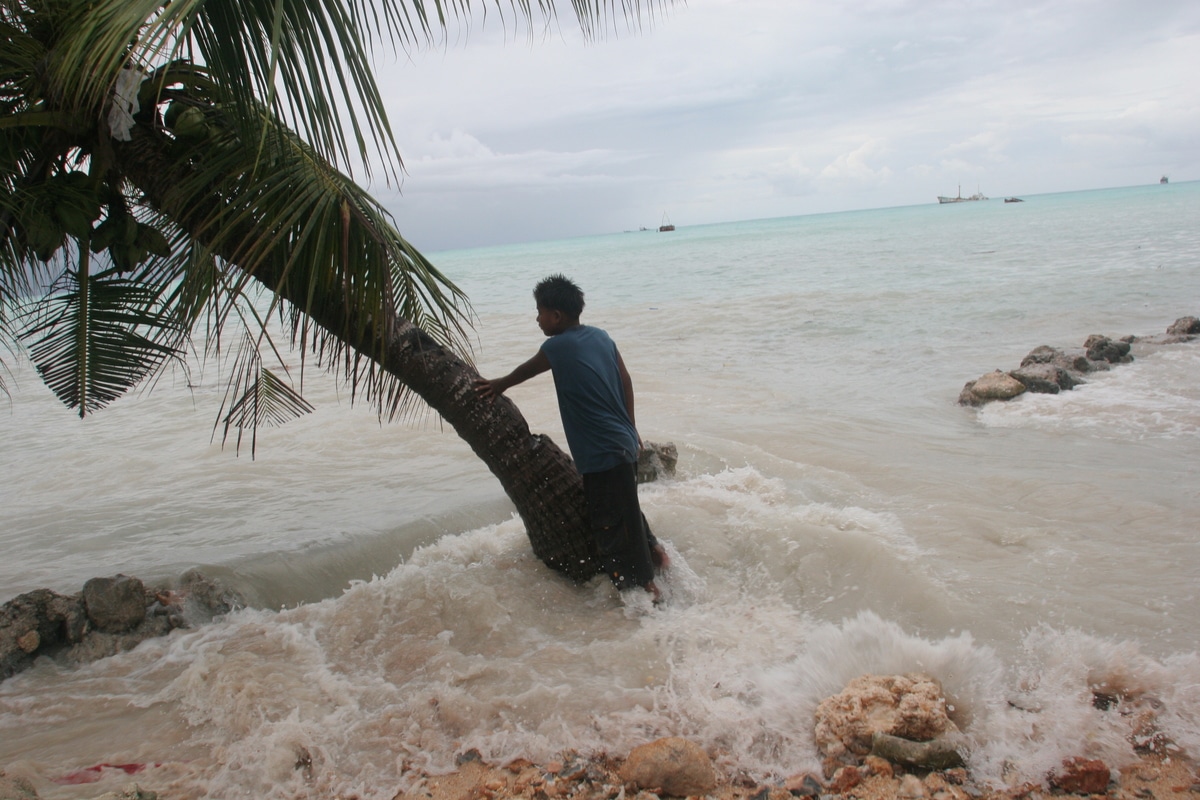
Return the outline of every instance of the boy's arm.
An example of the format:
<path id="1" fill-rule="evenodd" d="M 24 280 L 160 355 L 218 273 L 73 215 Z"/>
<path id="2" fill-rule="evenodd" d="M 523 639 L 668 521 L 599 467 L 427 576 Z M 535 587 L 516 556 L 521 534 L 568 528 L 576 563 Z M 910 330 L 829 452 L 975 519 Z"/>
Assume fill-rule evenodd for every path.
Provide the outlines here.
<path id="1" fill-rule="evenodd" d="M 479 395 L 484 398 L 492 397 L 501 394 L 510 388 L 546 371 L 551 368 L 550 361 L 540 349 L 532 358 L 517 367 L 510 373 L 503 377 L 489 380 L 481 377 L 475 381 L 475 388 Z"/>

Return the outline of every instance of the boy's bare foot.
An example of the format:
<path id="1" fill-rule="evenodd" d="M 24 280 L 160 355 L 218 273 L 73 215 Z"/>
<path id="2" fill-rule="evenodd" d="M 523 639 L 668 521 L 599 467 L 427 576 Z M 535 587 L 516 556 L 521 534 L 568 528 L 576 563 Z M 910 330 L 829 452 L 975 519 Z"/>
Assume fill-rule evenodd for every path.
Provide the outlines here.
<path id="1" fill-rule="evenodd" d="M 652 562 L 656 570 L 661 571 L 670 567 L 670 559 L 662 544 L 656 542 L 653 548 L 651 548 L 651 556 Z"/>

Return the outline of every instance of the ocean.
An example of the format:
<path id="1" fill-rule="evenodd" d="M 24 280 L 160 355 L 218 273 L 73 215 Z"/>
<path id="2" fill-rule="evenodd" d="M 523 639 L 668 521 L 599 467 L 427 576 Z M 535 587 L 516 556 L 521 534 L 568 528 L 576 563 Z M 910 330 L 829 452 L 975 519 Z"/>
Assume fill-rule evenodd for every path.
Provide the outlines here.
<path id="1" fill-rule="evenodd" d="M 1200 316 L 1200 181 L 967 203 L 873 210 L 648 231 L 430 254 L 470 296 L 477 316 L 473 353 L 483 375 L 499 376 L 534 353 L 541 342 L 530 289 L 543 276 L 562 271 L 586 290 L 584 321 L 611 332 L 634 379 L 642 438 L 678 446 L 678 474 L 640 489 L 645 514 L 673 557 L 661 608 L 639 591 L 620 596 L 602 577 L 579 587 L 534 559 L 520 522 L 494 478 L 455 434 L 428 412 L 383 424 L 330 376 L 308 369 L 304 389 L 316 412 L 261 434 L 254 460 L 212 431 L 224 391 L 219 364 L 197 361 L 82 422 L 50 396 L 30 368 L 7 355 L 9 398 L 0 397 L 0 597 L 44 587 L 71 594 L 93 575 L 131 574 L 153 583 L 195 568 L 241 592 L 248 608 L 80 668 L 44 660 L 0 685 L 0 770 L 32 780 L 42 798 L 90 798 L 131 780 L 121 769 L 96 770 L 97 784 L 63 784 L 64 777 L 101 764 L 147 764 L 132 780 L 169 798 L 387 798 L 474 747 L 489 761 L 550 759 L 565 749 L 619 755 L 658 736 L 685 735 L 706 747 L 721 769 L 767 780 L 820 767 L 812 732 L 814 707 L 862 673 L 927 673 L 939 680 L 970 743 L 969 768 L 980 781 L 1039 780 L 1065 757 L 1079 754 L 1128 765 L 1132 712 L 1150 714 L 1175 749 L 1200 752 L 1200 343 L 1133 346 L 1134 362 L 1091 375 L 1077 390 L 967 409 L 956 402 L 964 383 L 994 369 L 1013 370 L 1033 347 L 1079 348 L 1090 334 L 1153 336 L 1184 315 Z M 550 375 L 509 391 L 534 429 L 564 443 Z M 1096 707 L 1093 692 L 1124 698 L 1115 708 Z"/>

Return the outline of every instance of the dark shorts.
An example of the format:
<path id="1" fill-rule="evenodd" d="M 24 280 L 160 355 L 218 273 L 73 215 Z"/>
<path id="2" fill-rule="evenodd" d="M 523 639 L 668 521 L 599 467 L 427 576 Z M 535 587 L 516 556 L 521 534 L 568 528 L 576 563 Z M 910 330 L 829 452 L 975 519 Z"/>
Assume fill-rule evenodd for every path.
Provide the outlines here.
<path id="1" fill-rule="evenodd" d="M 602 472 L 582 474 L 590 528 L 605 570 L 619 590 L 645 586 L 654 578 L 654 569 L 651 553 L 656 541 L 640 509 L 638 500 L 635 465 L 629 462 Z"/>

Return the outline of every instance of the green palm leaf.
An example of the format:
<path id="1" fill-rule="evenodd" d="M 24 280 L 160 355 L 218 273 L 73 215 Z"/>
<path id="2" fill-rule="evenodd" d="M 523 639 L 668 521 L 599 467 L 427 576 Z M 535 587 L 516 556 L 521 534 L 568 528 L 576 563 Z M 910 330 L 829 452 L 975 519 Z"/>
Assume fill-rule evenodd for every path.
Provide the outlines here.
<path id="1" fill-rule="evenodd" d="M 234 380 L 230 385 L 221 412 L 224 425 L 223 442 L 227 440 L 232 429 L 237 431 L 236 446 L 239 451 L 245 431 L 250 431 L 252 459 L 256 451 L 258 427 L 275 427 L 313 411 L 313 406 L 308 402 L 275 372 L 264 367 L 255 341 L 248 335 L 244 339 Z"/>
<path id="2" fill-rule="evenodd" d="M 166 361 L 179 355 L 179 349 L 162 341 L 161 331 L 181 334 L 180 329 L 159 308 L 155 294 L 141 285 L 115 276 L 84 275 L 72 270 L 66 274 L 65 285 L 37 307 L 36 318 L 20 335 L 27 344 L 31 360 L 46 384 L 68 407 L 77 409 L 81 417 L 100 409 L 123 394 Z"/>

